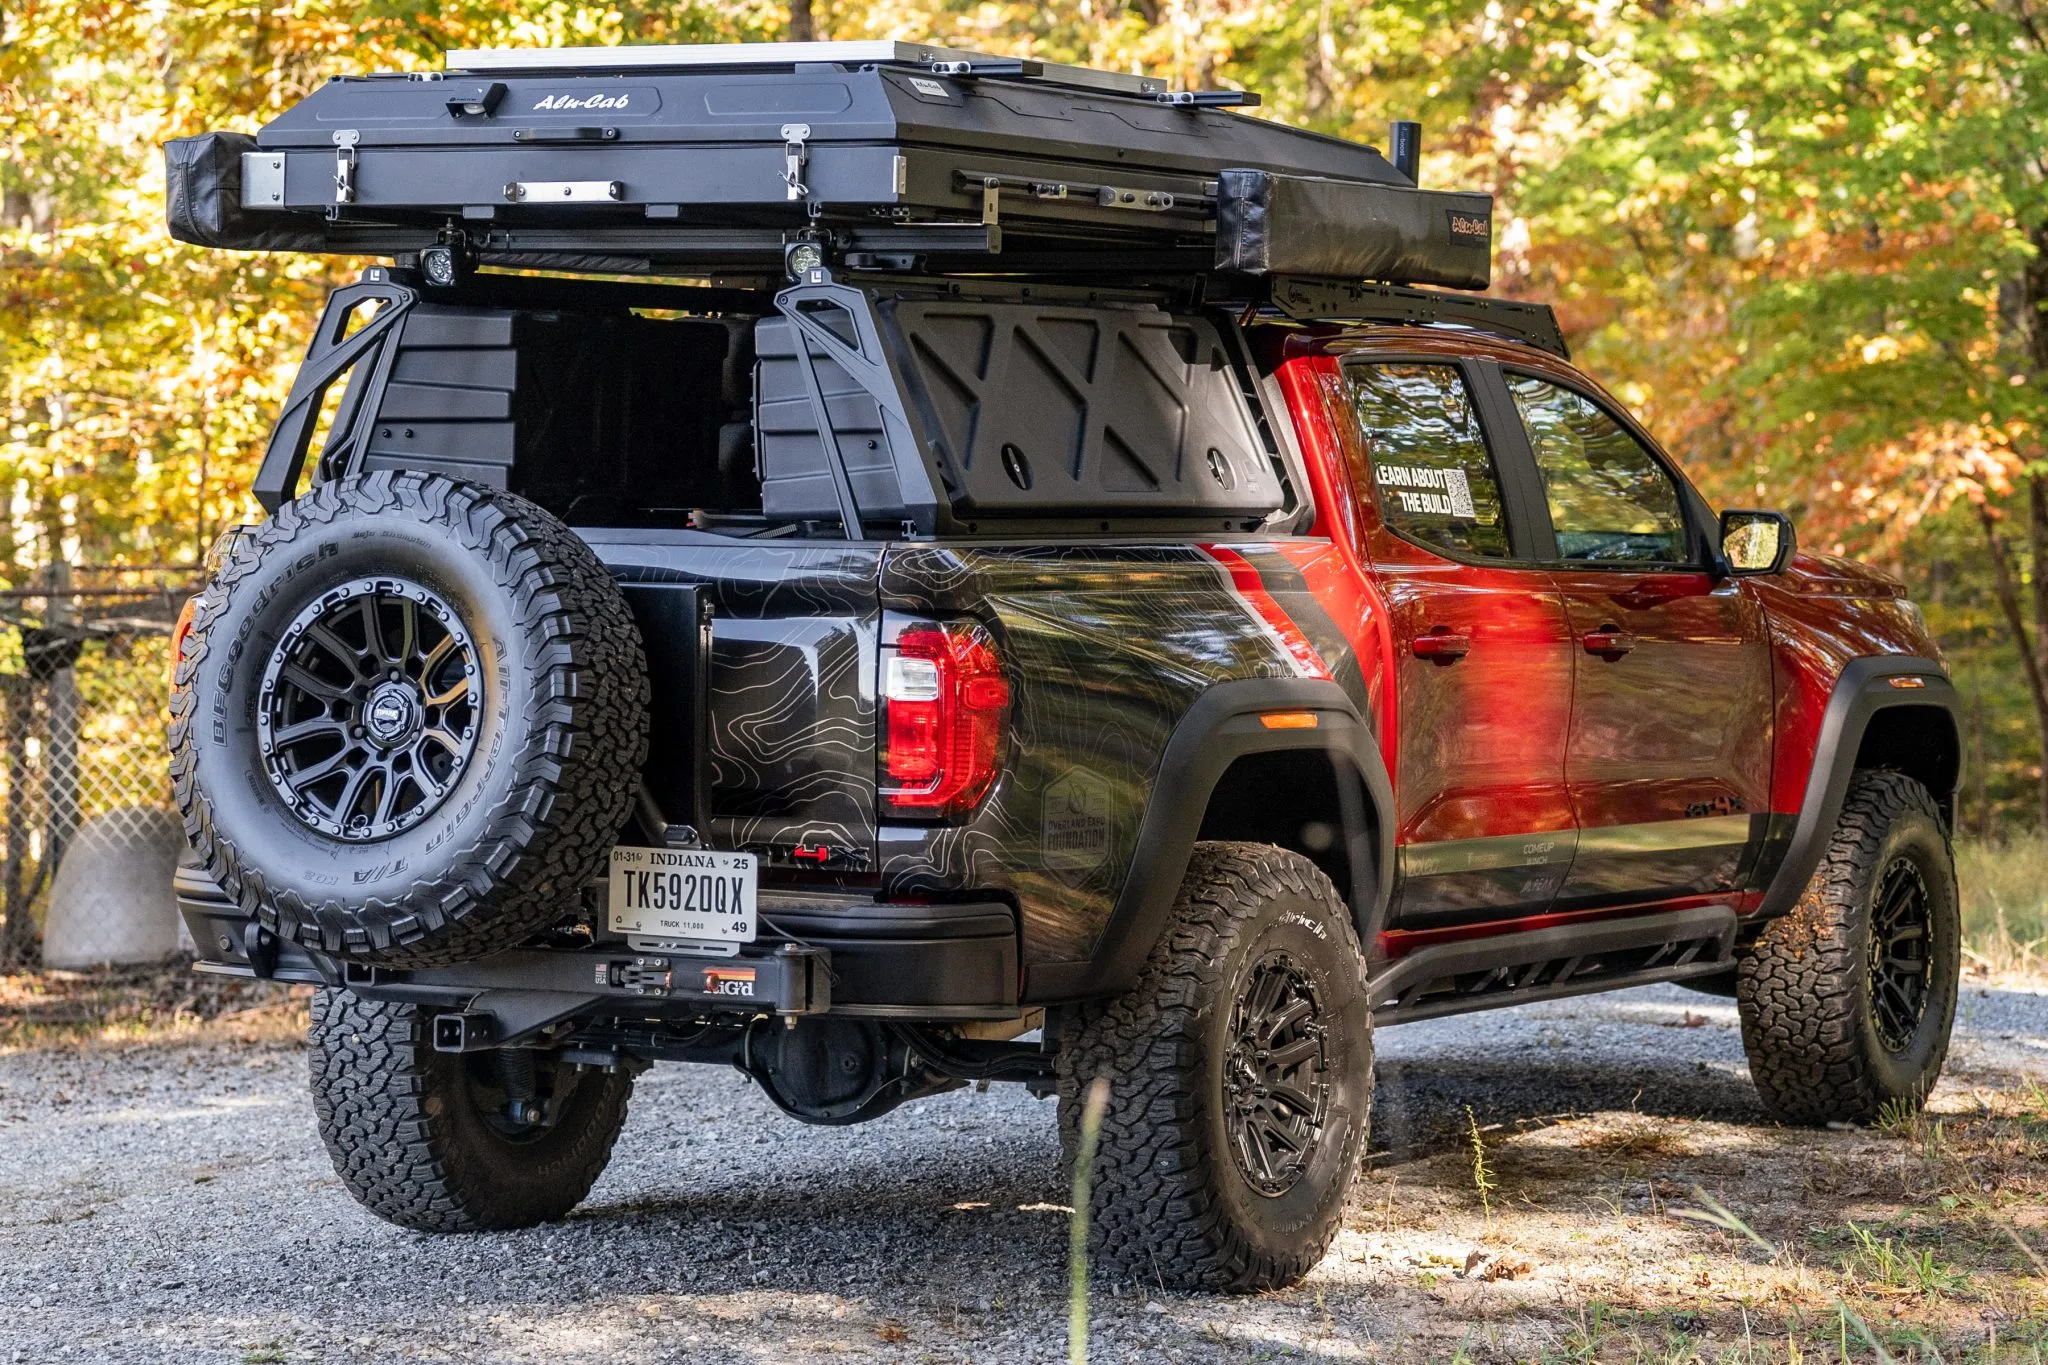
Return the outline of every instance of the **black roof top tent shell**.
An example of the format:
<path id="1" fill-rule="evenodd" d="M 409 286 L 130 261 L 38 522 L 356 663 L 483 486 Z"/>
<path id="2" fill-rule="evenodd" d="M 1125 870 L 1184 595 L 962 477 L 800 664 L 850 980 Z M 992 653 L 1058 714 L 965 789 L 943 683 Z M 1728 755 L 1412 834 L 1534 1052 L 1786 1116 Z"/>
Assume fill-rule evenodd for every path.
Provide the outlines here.
<path id="1" fill-rule="evenodd" d="M 779 272 L 791 237 L 812 234 L 843 260 L 907 264 L 926 272 L 1121 279 L 1175 275 L 1304 276 L 1484 289 L 1491 259 L 1491 197 L 1419 189 L 1374 148 L 1238 114 L 1221 105 L 1254 100 L 1237 92 L 1170 92 L 1160 80 L 896 42 L 819 43 L 450 52 L 446 72 L 332 78 L 256 135 L 211 134 L 170 145 L 173 235 L 214 246 L 398 254 L 460 237 L 478 262 L 679 274 Z"/>

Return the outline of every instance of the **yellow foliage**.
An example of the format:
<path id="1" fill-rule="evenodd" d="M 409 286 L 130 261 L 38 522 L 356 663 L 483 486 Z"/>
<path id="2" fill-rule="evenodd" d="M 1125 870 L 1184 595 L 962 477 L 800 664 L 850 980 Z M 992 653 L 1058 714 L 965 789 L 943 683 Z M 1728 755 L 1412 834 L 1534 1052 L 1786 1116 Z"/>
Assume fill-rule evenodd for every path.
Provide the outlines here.
<path id="1" fill-rule="evenodd" d="M 1981 167 L 1920 150 L 1938 117 L 1973 135 L 2011 42 L 1946 37 L 1940 23 L 1897 28 L 1880 13 L 1819 19 L 1834 48 L 1820 52 L 1800 0 L 1758 0 L 1731 39 L 1727 7 L 1411 0 L 1363 7 L 1308 0 L 811 0 L 818 36 L 924 39 L 1262 91 L 1262 115 L 1377 142 L 1391 117 L 1425 117 L 1424 183 L 1488 189 L 1500 196 L 1497 292 L 1555 302 L 1579 356 L 1638 409 L 1715 501 L 1786 506 L 1812 524 L 1809 542 L 1892 549 L 1908 527 L 1960 497 L 2001 496 L 2033 448 L 2035 392 L 2009 364 L 1998 310 L 2018 259 L 2012 209 L 1983 192 Z M 0 11 L 0 558 L 0 580 L 58 554 L 87 561 L 190 561 L 222 526 L 253 514 L 246 485 L 323 293 L 359 263 L 204 251 L 171 242 L 163 228 L 161 142 L 210 128 L 254 129 L 332 73 L 437 67 L 446 47 L 771 39 L 788 32 L 786 0 L 657 4 L 625 0 L 25 0 Z M 1847 318 L 1867 296 L 1869 315 L 1802 350 L 1802 333 L 1820 317 Z M 1946 81 L 1947 105 L 1922 99 L 1921 86 Z"/>

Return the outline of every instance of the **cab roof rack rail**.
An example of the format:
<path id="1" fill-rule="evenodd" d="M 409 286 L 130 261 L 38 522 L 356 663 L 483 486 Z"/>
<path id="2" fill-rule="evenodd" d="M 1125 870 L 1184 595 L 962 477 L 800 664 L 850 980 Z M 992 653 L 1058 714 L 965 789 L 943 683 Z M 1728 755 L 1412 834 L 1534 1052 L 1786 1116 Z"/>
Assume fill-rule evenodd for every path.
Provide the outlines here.
<path id="1" fill-rule="evenodd" d="M 1415 325 L 1455 325 L 1502 335 L 1568 360 L 1569 349 L 1551 306 L 1485 297 L 1454 295 L 1388 284 L 1276 276 L 1269 280 L 1267 302 L 1286 317 L 1305 322 L 1376 322 Z"/>

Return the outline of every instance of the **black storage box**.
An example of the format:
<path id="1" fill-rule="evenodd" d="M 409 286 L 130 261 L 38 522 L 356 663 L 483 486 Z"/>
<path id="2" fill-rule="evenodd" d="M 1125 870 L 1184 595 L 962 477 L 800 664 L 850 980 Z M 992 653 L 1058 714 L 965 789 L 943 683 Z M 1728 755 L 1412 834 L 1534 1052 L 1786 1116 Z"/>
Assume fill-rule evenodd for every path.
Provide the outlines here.
<path id="1" fill-rule="evenodd" d="M 1107 309 L 969 299 L 882 298 L 875 301 L 880 334 L 906 398 L 907 425 L 899 431 L 835 361 L 814 345 L 812 357 L 863 517 L 871 522 L 914 515 L 902 488 L 928 489 L 933 481 L 918 468 L 920 449 L 934 462 L 954 519 L 1098 517 L 1259 521 L 1284 504 L 1282 484 L 1250 420 L 1222 337 L 1212 320 L 1146 308 Z M 837 504 L 812 404 L 797 366 L 794 327 L 784 318 L 759 321 L 756 408 L 764 509 L 772 519 L 831 518 Z"/>

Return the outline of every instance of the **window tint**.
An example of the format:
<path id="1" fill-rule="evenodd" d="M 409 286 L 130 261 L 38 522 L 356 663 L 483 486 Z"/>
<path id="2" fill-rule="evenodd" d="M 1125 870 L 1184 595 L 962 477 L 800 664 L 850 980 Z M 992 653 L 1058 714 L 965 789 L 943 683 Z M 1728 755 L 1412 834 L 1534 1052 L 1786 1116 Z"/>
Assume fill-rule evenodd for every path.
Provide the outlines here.
<path id="1" fill-rule="evenodd" d="M 1413 540 L 1469 556 L 1505 558 L 1511 554 L 1497 476 L 1461 371 L 1451 365 L 1379 363 L 1346 366 L 1346 382 L 1363 441 L 1367 469 L 1353 471 L 1358 483 L 1375 489 L 1382 516 L 1392 529 Z"/>
<path id="2" fill-rule="evenodd" d="M 1570 561 L 1682 563 L 1688 560 L 1687 538 L 1678 490 L 1671 476 L 1631 434 L 1591 400 L 1578 393 L 1534 377 L 1509 373 L 1505 377 L 1527 429 L 1544 486 L 1561 559 Z"/>

